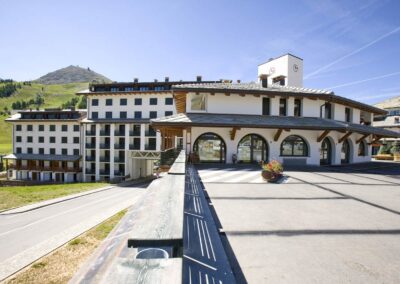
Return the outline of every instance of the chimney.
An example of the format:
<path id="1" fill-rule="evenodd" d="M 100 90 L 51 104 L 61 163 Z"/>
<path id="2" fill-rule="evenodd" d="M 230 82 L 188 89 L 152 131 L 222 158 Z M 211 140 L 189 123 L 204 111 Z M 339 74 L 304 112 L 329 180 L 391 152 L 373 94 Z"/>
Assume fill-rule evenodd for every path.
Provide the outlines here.
<path id="1" fill-rule="evenodd" d="M 138 78 L 134 78 L 134 83 L 138 83 L 139 79 Z"/>
<path id="2" fill-rule="evenodd" d="M 165 77 L 165 82 L 169 82 L 169 77 Z"/>
<path id="3" fill-rule="evenodd" d="M 202 76 L 196 76 L 196 80 L 197 82 L 201 82 L 202 80 Z"/>
<path id="4" fill-rule="evenodd" d="M 241 82 L 240 78 L 239 80 L 238 78 L 237 83 L 240 84 Z"/>
<path id="5" fill-rule="evenodd" d="M 264 74 L 260 74 L 259 78 L 262 86 L 263 88 L 267 88 L 268 86 L 268 75 Z"/>

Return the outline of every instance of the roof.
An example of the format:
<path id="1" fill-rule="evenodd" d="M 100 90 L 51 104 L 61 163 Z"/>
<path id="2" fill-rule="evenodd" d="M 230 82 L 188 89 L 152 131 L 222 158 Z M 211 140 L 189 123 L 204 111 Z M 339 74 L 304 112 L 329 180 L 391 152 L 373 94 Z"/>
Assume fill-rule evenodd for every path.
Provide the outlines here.
<path id="1" fill-rule="evenodd" d="M 224 93 L 228 92 L 232 93 L 245 94 L 271 95 L 288 96 L 295 96 L 312 98 L 325 100 L 355 107 L 378 114 L 386 114 L 387 112 L 379 108 L 343 97 L 335 95 L 333 91 L 289 86 L 281 86 L 277 84 L 272 84 L 265 88 L 261 83 L 250 82 L 252 83 L 213 83 L 191 84 L 182 84 L 173 86 L 173 91 L 198 92 L 205 92 Z"/>
<path id="2" fill-rule="evenodd" d="M 54 161 L 67 161 L 72 162 L 76 161 L 80 159 L 80 155 L 60 155 L 40 154 L 10 154 L 2 158 L 8 159 L 23 160 L 33 160 Z"/>
<path id="3" fill-rule="evenodd" d="M 78 121 L 84 118 L 87 114 L 86 110 L 56 110 L 22 110 L 17 113 L 13 115 L 6 119 L 6 121 L 42 121 L 40 122 L 47 121 Z"/>
<path id="4" fill-rule="evenodd" d="M 283 54 L 274 58 L 270 58 L 269 60 L 264 62 L 260 64 L 257 65 L 259 66 L 265 64 L 269 62 L 285 56 L 290 56 L 294 57 L 303 61 L 303 59 L 290 53 L 286 53 L 284 54 Z"/>
<path id="5" fill-rule="evenodd" d="M 127 119 L 119 118 L 114 118 L 106 119 L 108 118 L 100 119 L 89 119 L 87 118 L 83 120 L 80 122 L 85 123 L 149 123 L 150 121 L 150 119 L 142 118 L 143 119 L 133 118 L 125 118 Z"/>
<path id="6" fill-rule="evenodd" d="M 239 127 L 256 128 L 279 129 L 323 130 L 334 130 L 343 132 L 348 131 L 364 134 L 372 134 L 380 136 L 393 137 L 400 137 L 400 134 L 395 132 L 370 126 L 349 123 L 316 117 L 300 117 L 278 116 L 249 115 L 233 114 L 220 114 L 198 113 L 179 114 L 151 120 L 151 124 L 155 126 L 198 126 L 221 127 Z"/>

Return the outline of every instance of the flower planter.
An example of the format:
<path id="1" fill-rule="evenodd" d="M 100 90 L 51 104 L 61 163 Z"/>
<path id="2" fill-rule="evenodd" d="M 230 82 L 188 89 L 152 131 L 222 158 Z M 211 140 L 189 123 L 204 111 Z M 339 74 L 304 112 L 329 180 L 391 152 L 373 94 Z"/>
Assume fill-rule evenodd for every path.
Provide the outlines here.
<path id="1" fill-rule="evenodd" d="M 278 181 L 282 176 L 282 174 L 280 173 L 274 173 L 270 171 L 263 170 L 261 173 L 262 178 L 267 181 L 271 183 L 274 183 Z"/>
<path id="2" fill-rule="evenodd" d="M 400 153 L 396 153 L 394 154 L 393 155 L 393 160 L 397 162 L 399 162 L 400 160 Z"/>

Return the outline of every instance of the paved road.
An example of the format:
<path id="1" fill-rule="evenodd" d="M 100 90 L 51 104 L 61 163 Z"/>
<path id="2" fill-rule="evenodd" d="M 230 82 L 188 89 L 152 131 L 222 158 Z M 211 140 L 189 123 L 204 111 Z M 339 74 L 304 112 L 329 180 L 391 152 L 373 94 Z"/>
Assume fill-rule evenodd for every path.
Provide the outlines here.
<path id="1" fill-rule="evenodd" d="M 244 280 L 252 283 L 399 283 L 400 275 L 400 164 L 371 163 L 344 167 L 322 168 L 305 168 L 301 170 L 285 170 L 287 177 L 284 184 L 269 184 L 261 181 L 258 167 L 198 167 L 200 176 L 215 210 L 222 229 L 226 234 L 228 243 L 225 247 L 239 283 Z"/>
<path id="2" fill-rule="evenodd" d="M 110 189 L 45 207 L 24 213 L 9 215 L 0 215 L 0 281 L 6 277 L 22 268 L 42 256 L 50 252 L 61 245 L 122 210 L 132 205 L 140 198 L 148 184 L 129 187 L 115 187 Z"/>

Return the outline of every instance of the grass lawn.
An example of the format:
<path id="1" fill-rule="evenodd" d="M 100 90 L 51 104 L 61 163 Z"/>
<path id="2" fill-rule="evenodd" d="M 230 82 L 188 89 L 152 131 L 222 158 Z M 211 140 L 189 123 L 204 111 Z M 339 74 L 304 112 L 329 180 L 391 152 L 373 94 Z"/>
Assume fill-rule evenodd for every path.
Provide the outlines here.
<path id="1" fill-rule="evenodd" d="M 23 284 L 34 283 L 40 283 L 44 284 L 49 283 L 67 283 L 73 276 L 88 257 L 93 253 L 96 248 L 118 223 L 125 214 L 127 210 L 123 210 L 112 217 L 61 247 L 50 254 L 38 260 L 29 267 L 8 280 L 4 283 L 19 283 Z"/>
<path id="2" fill-rule="evenodd" d="M 102 187 L 109 185 L 108 183 L 73 183 L 71 184 L 42 185 L 28 186 L 12 186 L 0 187 L 0 210 L 2 210 L 25 205 L 54 198 L 81 192 Z"/>

